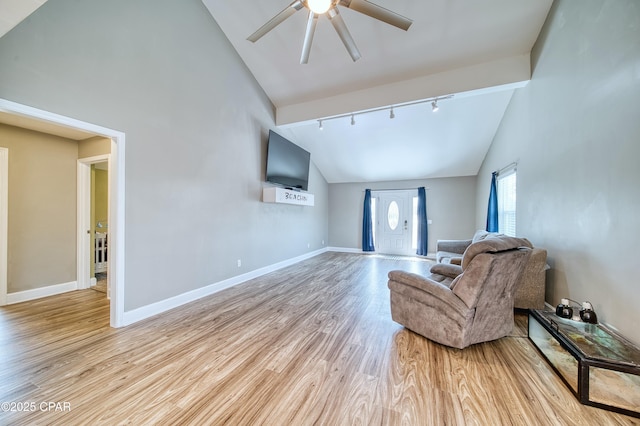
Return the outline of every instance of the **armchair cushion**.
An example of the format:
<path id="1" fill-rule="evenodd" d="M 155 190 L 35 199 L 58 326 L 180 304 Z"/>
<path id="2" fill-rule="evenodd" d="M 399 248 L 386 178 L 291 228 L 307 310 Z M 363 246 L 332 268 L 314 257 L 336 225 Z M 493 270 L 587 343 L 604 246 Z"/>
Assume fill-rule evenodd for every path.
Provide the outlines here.
<path id="1" fill-rule="evenodd" d="M 452 264 L 457 265 L 461 265 L 462 259 L 462 257 L 452 257 L 449 259 L 449 263 Z"/>
<path id="2" fill-rule="evenodd" d="M 491 235 L 491 234 L 470 245 L 465 251 L 463 256 L 461 265 L 463 270 L 467 268 L 475 256 L 481 253 L 494 253 L 524 247 L 529 248 L 533 248 L 533 245 L 525 238 L 518 238 L 495 234 Z"/>
<path id="3" fill-rule="evenodd" d="M 477 230 L 471 240 L 471 243 L 474 243 L 483 240 L 489 236 L 496 235 L 500 235 L 498 234 L 493 232 L 489 232 L 484 230 Z"/>
<path id="4" fill-rule="evenodd" d="M 447 277 L 451 278 L 455 278 L 462 273 L 462 268 L 460 265 L 443 263 L 437 263 L 431 267 L 430 272 L 433 274 L 438 274 Z"/>

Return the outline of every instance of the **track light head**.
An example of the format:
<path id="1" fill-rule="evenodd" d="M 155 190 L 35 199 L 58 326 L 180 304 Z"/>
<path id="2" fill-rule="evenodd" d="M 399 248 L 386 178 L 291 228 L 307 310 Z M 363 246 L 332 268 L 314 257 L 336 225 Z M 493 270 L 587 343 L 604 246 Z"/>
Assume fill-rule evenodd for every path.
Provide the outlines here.
<path id="1" fill-rule="evenodd" d="M 322 120 L 318 120 L 319 122 L 319 130 L 323 130 L 323 125 Z"/>
<path id="2" fill-rule="evenodd" d="M 354 114 L 351 114 L 351 124 L 352 126 L 355 125 L 355 119 Z"/>
<path id="3" fill-rule="evenodd" d="M 432 107 L 432 112 L 437 112 L 439 110 L 439 106 L 437 104 L 437 99 L 435 100 L 431 103 Z"/>
<path id="4" fill-rule="evenodd" d="M 391 107 L 389 117 L 390 119 L 394 119 L 395 117 L 394 111 L 393 107 Z"/>

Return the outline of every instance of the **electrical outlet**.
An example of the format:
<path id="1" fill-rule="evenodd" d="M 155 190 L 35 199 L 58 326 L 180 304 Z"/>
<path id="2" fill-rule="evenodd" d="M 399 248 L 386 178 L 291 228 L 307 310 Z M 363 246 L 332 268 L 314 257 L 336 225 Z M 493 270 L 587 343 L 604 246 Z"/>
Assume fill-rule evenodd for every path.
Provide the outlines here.
<path id="1" fill-rule="evenodd" d="M 310 243 L 308 243 L 307 246 L 307 248 L 310 248 Z"/>
<path id="2" fill-rule="evenodd" d="M 322 240 L 322 244 L 324 247 L 325 242 L 326 241 Z"/>
<path id="3" fill-rule="evenodd" d="M 238 259 L 237 262 L 237 267 L 241 267 L 241 259 Z"/>

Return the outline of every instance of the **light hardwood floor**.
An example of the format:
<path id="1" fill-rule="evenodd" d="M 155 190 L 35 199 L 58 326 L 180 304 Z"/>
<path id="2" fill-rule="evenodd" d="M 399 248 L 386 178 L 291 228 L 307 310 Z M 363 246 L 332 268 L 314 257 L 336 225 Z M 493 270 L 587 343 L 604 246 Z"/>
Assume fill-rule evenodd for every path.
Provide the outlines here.
<path id="1" fill-rule="evenodd" d="M 620 425 L 639 424 L 636 419 L 579 404 L 526 338 L 526 316 L 519 315 L 512 336 L 493 342 L 473 346 L 461 351 L 432 343 L 391 321 L 386 274 L 394 268 L 426 273 L 430 263 L 356 254 L 327 253 L 208 297 L 121 330 L 109 328 L 107 300 L 98 292 L 86 290 L 0 308 L 0 402 L 35 403 L 35 412 L 0 412 L 0 424 L 23 425 L 46 424 L 77 425 L 153 424 L 376 425 Z M 61 403 L 58 413 L 42 402 Z"/>

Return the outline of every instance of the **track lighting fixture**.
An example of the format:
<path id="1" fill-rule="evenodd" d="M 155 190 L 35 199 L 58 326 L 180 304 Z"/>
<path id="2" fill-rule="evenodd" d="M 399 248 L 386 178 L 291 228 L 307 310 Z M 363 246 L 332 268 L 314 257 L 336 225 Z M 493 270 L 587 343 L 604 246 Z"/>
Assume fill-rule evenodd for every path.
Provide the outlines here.
<path id="1" fill-rule="evenodd" d="M 318 126 L 319 130 L 323 130 L 323 121 L 332 120 L 350 117 L 350 122 L 352 126 L 356 124 L 355 116 L 365 114 L 382 111 L 389 110 L 389 119 L 395 119 L 395 107 L 403 107 L 427 103 L 431 103 L 432 112 L 436 112 L 439 110 L 438 101 L 445 100 L 453 98 L 453 94 L 444 96 L 406 103 L 398 105 L 399 104 L 357 112 L 355 112 L 318 119 Z"/>

